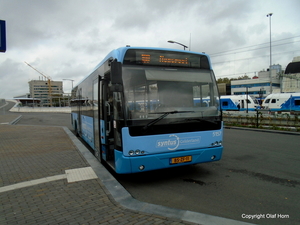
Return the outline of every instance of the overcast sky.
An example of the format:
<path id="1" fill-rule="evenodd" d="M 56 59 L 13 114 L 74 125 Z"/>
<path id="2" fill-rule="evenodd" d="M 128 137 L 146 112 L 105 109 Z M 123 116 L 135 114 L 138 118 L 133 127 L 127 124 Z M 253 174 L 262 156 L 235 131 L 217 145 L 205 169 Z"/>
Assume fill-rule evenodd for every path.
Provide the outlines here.
<path id="1" fill-rule="evenodd" d="M 252 77 L 260 71 L 269 67 L 270 59 L 269 37 L 270 33 L 269 19 L 266 15 L 273 12 L 271 19 L 272 37 L 272 64 L 280 64 L 284 69 L 294 56 L 300 56 L 300 0 L 294 0 L 128 0 L 0 0 L 0 20 L 6 20 L 6 27 L 7 49 L 5 53 L 0 53 L 0 97 L 9 99 L 29 92 L 28 80 L 38 79 L 41 75 L 25 64 L 24 60 L 54 80 L 74 79 L 74 85 L 89 73 L 111 50 L 128 45 L 183 49 L 180 45 L 167 43 L 168 40 L 173 40 L 189 46 L 189 50 L 208 53 L 211 57 L 214 70 L 217 78 L 236 77 L 246 74 Z M 71 91 L 71 81 L 67 80 L 63 82 L 65 94 Z"/>

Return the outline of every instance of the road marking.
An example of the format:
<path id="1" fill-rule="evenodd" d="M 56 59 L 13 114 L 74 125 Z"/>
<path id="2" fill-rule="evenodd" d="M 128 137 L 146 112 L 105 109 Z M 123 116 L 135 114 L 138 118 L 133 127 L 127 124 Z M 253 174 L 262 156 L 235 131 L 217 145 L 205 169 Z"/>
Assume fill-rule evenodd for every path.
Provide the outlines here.
<path id="1" fill-rule="evenodd" d="M 98 177 L 97 176 L 91 167 L 83 167 L 85 168 L 72 169 L 64 171 L 67 172 L 64 174 L 52 176 L 44 178 L 27 181 L 15 184 L 2 187 L 0 187 L 0 193 L 1 193 L 22 188 L 28 187 L 40 184 L 49 182 L 63 179 L 67 179 L 68 183 L 76 182 L 81 181 L 93 179 L 97 179 Z"/>
<path id="2" fill-rule="evenodd" d="M 65 171 L 67 176 L 68 183 L 69 183 L 86 180 L 93 179 L 94 179 L 98 178 L 94 171 L 91 167 L 84 167 L 86 168 L 73 169 L 67 170 Z"/>

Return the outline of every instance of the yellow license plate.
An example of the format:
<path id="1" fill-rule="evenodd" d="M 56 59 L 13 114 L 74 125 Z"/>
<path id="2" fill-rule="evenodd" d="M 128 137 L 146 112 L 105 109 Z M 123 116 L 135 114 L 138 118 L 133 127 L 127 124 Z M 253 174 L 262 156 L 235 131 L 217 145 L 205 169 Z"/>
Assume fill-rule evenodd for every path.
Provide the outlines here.
<path id="1" fill-rule="evenodd" d="M 192 156 L 185 156 L 181 157 L 171 158 L 170 163 L 173 164 L 183 163 L 187 162 L 191 162 L 192 160 Z"/>

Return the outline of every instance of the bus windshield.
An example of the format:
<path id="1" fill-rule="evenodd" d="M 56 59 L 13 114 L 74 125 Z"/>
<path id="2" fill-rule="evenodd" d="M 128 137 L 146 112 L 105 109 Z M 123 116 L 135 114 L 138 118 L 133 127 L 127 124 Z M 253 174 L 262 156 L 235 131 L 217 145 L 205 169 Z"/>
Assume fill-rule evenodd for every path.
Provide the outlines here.
<path id="1" fill-rule="evenodd" d="M 138 121 L 138 125 L 147 125 L 152 120 L 158 118 L 162 115 L 167 115 L 167 118 L 175 120 L 181 119 L 198 118 L 205 119 L 211 117 L 215 117 L 219 116 L 219 96 L 212 70 L 191 68 L 174 68 L 160 67 L 138 66 L 124 66 L 122 74 L 123 80 L 127 120 Z M 156 123 L 164 123 L 164 119 Z"/>

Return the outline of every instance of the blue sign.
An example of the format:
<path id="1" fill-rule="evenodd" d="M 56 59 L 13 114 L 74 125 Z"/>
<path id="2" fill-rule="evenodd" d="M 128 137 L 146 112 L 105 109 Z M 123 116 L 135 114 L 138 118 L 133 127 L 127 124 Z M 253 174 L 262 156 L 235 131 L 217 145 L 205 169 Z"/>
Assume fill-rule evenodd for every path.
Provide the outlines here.
<path id="1" fill-rule="evenodd" d="M 6 31 L 5 22 L 6 21 L 0 20 L 0 52 L 5 52 L 6 50 Z"/>

